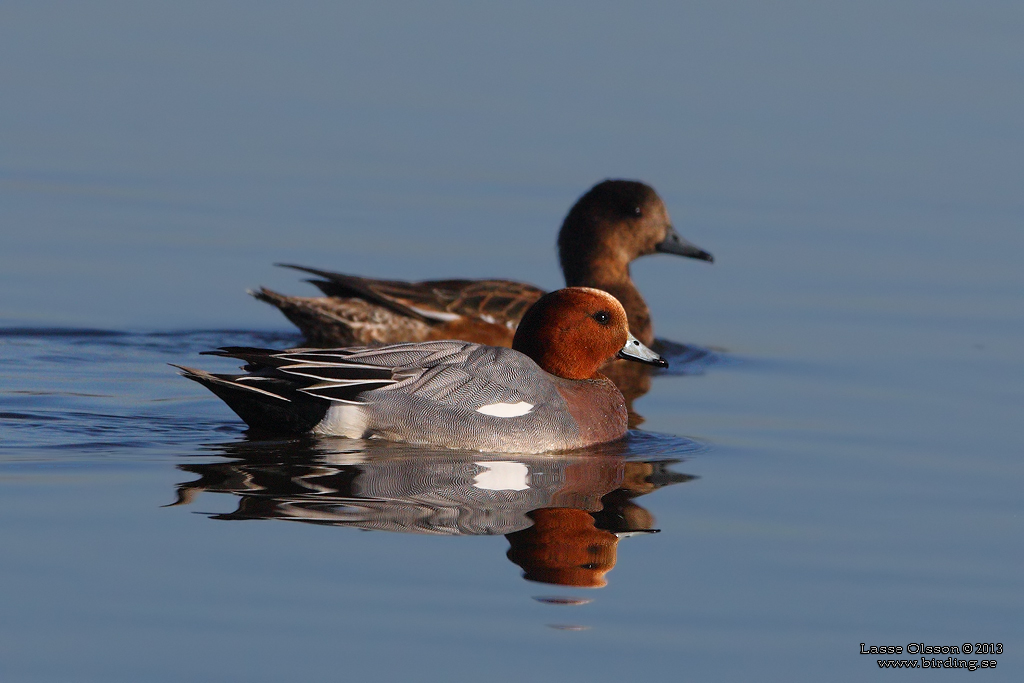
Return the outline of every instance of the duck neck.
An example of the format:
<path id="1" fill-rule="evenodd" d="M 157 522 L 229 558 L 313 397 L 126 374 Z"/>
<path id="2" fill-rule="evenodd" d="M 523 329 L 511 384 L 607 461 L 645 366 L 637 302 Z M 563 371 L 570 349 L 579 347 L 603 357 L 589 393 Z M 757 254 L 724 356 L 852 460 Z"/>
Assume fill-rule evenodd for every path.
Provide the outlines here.
<path id="1" fill-rule="evenodd" d="M 649 309 L 642 296 L 631 280 L 628 261 L 615 254 L 606 254 L 596 253 L 584 262 L 573 264 L 563 264 L 567 286 L 583 286 L 604 290 L 617 298 L 627 313 L 630 331 L 643 344 L 650 345 L 654 338 Z"/>
<path id="2" fill-rule="evenodd" d="M 630 332 L 645 345 L 649 346 L 653 343 L 654 337 L 649 308 L 640 293 L 629 278 L 615 283 L 599 284 L 595 286 L 608 292 L 617 298 L 626 310 L 629 324 Z"/>
<path id="3" fill-rule="evenodd" d="M 600 288 L 604 285 L 619 282 L 629 282 L 630 277 L 629 268 L 630 257 L 614 245 L 602 243 L 598 239 L 574 243 L 567 249 L 560 249 L 561 263 L 567 286 L 586 286 Z"/>

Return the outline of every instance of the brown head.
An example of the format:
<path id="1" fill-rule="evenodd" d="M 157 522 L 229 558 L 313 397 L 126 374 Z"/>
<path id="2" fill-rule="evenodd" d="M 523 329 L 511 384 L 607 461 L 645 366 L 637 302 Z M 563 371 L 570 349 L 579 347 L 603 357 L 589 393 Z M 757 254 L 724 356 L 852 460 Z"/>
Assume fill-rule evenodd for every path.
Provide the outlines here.
<path id="1" fill-rule="evenodd" d="M 530 357 L 544 370 L 559 377 L 578 380 L 598 377 L 598 368 L 617 357 L 662 367 L 667 366 L 667 362 L 630 335 L 626 314 L 621 304 L 613 296 L 601 290 L 583 287 L 569 287 L 542 296 L 524 315 L 515 334 L 512 348 Z"/>
<path id="2" fill-rule="evenodd" d="M 592 188 L 577 201 L 565 218 L 558 240 L 559 256 L 568 286 L 596 286 L 628 277 L 628 264 L 638 257 L 660 252 L 712 261 L 712 255 L 681 238 L 673 227 L 665 204 L 651 187 L 638 181 L 620 180 L 605 180 Z"/>

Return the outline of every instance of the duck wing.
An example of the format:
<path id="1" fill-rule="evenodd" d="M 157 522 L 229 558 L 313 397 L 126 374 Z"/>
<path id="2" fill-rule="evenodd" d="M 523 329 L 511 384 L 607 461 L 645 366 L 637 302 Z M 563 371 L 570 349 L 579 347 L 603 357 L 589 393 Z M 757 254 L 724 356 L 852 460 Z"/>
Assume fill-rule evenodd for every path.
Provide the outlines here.
<path id="1" fill-rule="evenodd" d="M 528 284 L 505 280 L 485 280 L 453 279 L 412 282 L 366 278 L 290 264 L 279 265 L 316 275 L 322 280 L 311 280 L 325 295 L 335 297 L 355 297 L 362 298 L 408 316 L 427 322 L 448 322 L 460 317 L 478 318 L 490 323 L 515 326 L 529 307 L 544 294 L 543 290 Z"/>
<path id="2" fill-rule="evenodd" d="M 360 404 L 367 403 L 361 393 L 380 389 L 395 397 L 402 395 L 437 403 L 475 408 L 497 402 L 516 402 L 524 399 L 521 393 L 542 383 L 543 371 L 525 356 L 509 349 L 485 346 L 462 341 L 445 340 L 416 343 L 406 343 L 377 347 L 360 347 L 341 349 L 298 349 L 281 351 L 244 347 L 227 347 L 204 354 L 241 359 L 246 362 L 244 375 L 203 375 L 215 378 L 222 387 L 225 382 L 279 400 L 292 401 L 298 398 L 314 397 L 333 402 Z M 196 371 L 186 368 L 190 378 L 195 379 Z"/>
<path id="3" fill-rule="evenodd" d="M 317 433 L 351 436 L 350 427 L 361 435 L 435 446 L 504 452 L 539 452 L 576 447 L 580 432 L 550 376 L 526 356 L 510 349 L 446 340 L 368 348 L 273 350 L 238 347 L 223 348 L 210 354 L 245 360 L 244 375 L 213 374 L 190 368 L 180 368 L 184 376 L 201 383 L 226 402 L 252 428 L 266 432 Z"/>

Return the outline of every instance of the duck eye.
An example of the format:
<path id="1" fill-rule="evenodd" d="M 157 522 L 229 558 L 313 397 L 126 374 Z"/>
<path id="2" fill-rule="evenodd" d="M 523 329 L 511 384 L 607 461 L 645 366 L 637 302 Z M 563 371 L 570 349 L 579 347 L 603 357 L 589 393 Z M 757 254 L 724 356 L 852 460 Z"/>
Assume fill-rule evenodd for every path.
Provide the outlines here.
<path id="1" fill-rule="evenodd" d="M 634 215 L 638 217 L 642 215 L 642 211 L 640 207 L 636 206 L 633 210 Z"/>
<path id="2" fill-rule="evenodd" d="M 603 325 L 607 325 L 610 320 L 610 314 L 605 311 L 599 311 L 592 316 L 599 324 Z"/>

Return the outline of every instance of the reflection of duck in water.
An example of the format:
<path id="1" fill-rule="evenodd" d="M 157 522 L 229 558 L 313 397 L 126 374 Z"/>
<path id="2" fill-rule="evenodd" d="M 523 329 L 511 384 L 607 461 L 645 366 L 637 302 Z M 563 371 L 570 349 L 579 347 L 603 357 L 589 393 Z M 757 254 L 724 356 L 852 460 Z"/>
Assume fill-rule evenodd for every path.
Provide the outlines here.
<path id="1" fill-rule="evenodd" d="M 524 569 L 525 579 L 544 583 L 580 587 L 602 587 L 607 584 L 603 576 L 615 566 L 618 540 L 616 534 L 596 526 L 594 516 L 585 511 L 571 508 L 543 508 L 527 513 L 534 523 L 530 528 L 507 535 L 511 546 L 506 557 Z"/>
<path id="2" fill-rule="evenodd" d="M 622 471 L 623 477 L 616 489 L 602 496 L 602 508 L 597 512 L 571 508 L 542 508 L 528 513 L 533 526 L 506 536 L 511 545 L 507 557 L 524 570 L 524 578 L 532 581 L 578 587 L 603 587 L 608 583 L 603 576 L 615 566 L 619 539 L 624 536 L 657 532 L 653 515 L 632 500 L 665 485 L 665 475 L 680 477 L 670 482 L 687 481 L 693 477 L 673 473 L 659 466 L 659 462 L 627 461 Z"/>
<path id="3" fill-rule="evenodd" d="M 179 465 L 180 469 L 198 474 L 200 479 L 179 485 L 177 504 L 190 504 L 200 492 L 227 493 L 239 497 L 237 511 L 211 516 L 221 520 L 276 519 L 406 533 L 457 535 L 506 535 L 510 543 L 509 558 L 524 568 L 527 579 L 580 586 L 604 586 L 602 575 L 614 566 L 617 535 L 652 531 L 653 516 L 632 500 L 661 487 L 694 478 L 668 469 L 672 459 L 637 460 L 629 451 L 639 446 L 664 446 L 657 436 L 642 435 L 598 453 L 539 456 L 498 456 L 473 453 L 434 451 L 370 442 L 243 442 L 222 447 L 235 461 Z M 674 451 L 693 450 L 693 444 L 677 439 Z M 344 444 L 348 452 L 327 450 Z M 596 560 L 590 547 L 601 547 Z"/>

